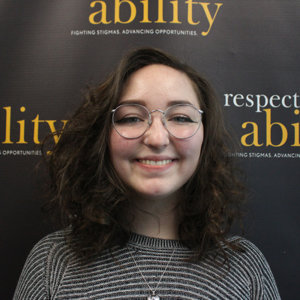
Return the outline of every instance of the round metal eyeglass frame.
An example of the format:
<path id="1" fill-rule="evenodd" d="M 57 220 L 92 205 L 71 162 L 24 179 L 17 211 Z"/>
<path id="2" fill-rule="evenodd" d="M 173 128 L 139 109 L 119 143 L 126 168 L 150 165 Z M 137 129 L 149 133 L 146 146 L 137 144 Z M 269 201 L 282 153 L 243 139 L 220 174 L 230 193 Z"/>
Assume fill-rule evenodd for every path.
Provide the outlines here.
<path id="1" fill-rule="evenodd" d="M 151 114 L 155 112 L 159 112 L 162 113 L 162 119 L 161 117 L 162 123 L 163 125 L 170 135 L 176 138 L 177 139 L 186 139 L 190 138 L 196 134 L 200 127 L 202 123 L 202 114 L 204 114 L 204 110 L 203 112 L 202 110 L 197 108 L 191 104 L 175 104 L 169 107 L 164 111 L 160 109 L 156 109 L 149 111 L 144 105 L 138 104 L 129 104 L 125 103 L 127 104 L 122 104 L 117 107 L 111 111 L 112 115 L 112 123 L 114 128 L 120 136 L 126 139 L 137 139 L 144 135 L 146 132 L 150 127 L 152 123 L 152 119 Z M 140 107 L 145 110 L 148 114 L 148 125 L 143 132 L 139 136 L 135 137 L 128 137 L 124 136 L 120 133 L 116 127 L 114 120 L 115 113 L 119 108 L 124 106 L 136 106 Z M 198 126 L 194 133 L 190 136 L 181 138 L 176 136 L 170 132 L 166 124 L 166 120 L 165 117 L 168 111 L 173 108 L 179 106 L 187 106 L 191 107 L 200 114 L 200 118 Z"/>

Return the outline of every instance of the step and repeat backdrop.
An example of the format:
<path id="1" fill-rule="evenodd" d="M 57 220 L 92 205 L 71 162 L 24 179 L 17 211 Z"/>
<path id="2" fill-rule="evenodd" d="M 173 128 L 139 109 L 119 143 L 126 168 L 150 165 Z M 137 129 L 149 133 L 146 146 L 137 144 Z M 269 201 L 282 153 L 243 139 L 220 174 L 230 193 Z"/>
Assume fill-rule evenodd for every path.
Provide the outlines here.
<path id="1" fill-rule="evenodd" d="M 217 0 L 104 0 L 100 1 L 80 0 L 29 0 L 25 1 L 1 0 L 0 5 L 0 73 L 0 183 L 1 187 L 0 210 L 0 248 L 1 270 L 0 299 L 11 298 L 26 256 L 36 242 L 54 229 L 46 222 L 40 208 L 45 199 L 43 192 L 44 179 L 36 167 L 41 159 L 40 143 L 45 135 L 63 127 L 72 112 L 82 100 L 82 94 L 86 86 L 100 82 L 115 66 L 121 57 L 131 49 L 146 46 L 161 48 L 191 65 L 210 80 L 216 91 L 227 121 L 240 145 L 239 150 L 230 154 L 238 158 L 246 173 L 249 196 L 245 220 L 246 236 L 262 250 L 271 266 L 283 299 L 295 299 L 299 293 L 299 283 L 300 223 L 299 219 L 300 207 L 300 63 L 299 59 L 300 45 L 300 2 L 296 0 Z"/>

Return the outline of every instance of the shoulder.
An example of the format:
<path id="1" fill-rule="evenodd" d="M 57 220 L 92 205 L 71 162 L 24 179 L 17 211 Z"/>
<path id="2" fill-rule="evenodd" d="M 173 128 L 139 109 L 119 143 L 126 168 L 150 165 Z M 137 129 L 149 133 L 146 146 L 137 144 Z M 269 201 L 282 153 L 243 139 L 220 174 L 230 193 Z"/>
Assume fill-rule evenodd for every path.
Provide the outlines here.
<path id="1" fill-rule="evenodd" d="M 228 241 L 233 243 L 242 249 L 240 250 L 242 251 L 234 252 L 237 256 L 237 253 L 239 253 L 238 256 L 240 257 L 247 258 L 247 257 L 251 259 L 256 258 L 265 260 L 265 258 L 261 251 L 260 250 L 255 244 L 243 237 L 238 236 L 235 236 L 228 238 Z M 229 251 L 229 253 L 233 254 L 233 252 Z"/>
<path id="2" fill-rule="evenodd" d="M 224 249 L 228 257 L 230 263 L 238 266 L 242 268 L 246 269 L 250 272 L 255 273 L 261 273 L 263 269 L 269 267 L 265 257 L 256 245 L 250 241 L 242 237 L 234 236 L 227 239 L 228 242 L 232 243 L 240 249 L 238 250 L 232 250 L 229 246 L 225 246 Z"/>
<path id="3" fill-rule="evenodd" d="M 230 237 L 227 241 L 232 242 L 240 248 L 240 251 L 234 251 L 226 247 L 226 251 L 231 259 L 236 260 L 242 261 L 245 265 L 245 267 L 250 267 L 255 271 L 260 272 L 263 270 L 261 269 L 269 268 L 269 266 L 265 257 L 261 251 L 255 244 L 248 240 L 242 237 L 236 236 Z"/>
<path id="4" fill-rule="evenodd" d="M 261 295 L 262 299 L 280 299 L 278 291 L 275 280 L 269 265 L 264 255 L 256 245 L 250 241 L 244 238 L 237 236 L 235 236 L 228 239 L 228 241 L 233 242 L 242 250 L 238 251 L 234 251 L 227 246 L 225 250 L 228 255 L 229 264 L 231 269 L 237 273 L 240 277 L 247 278 L 248 283 L 252 288 L 252 292 L 256 295 Z"/>
<path id="5" fill-rule="evenodd" d="M 39 241 L 36 243 L 32 250 L 33 251 L 35 250 L 48 248 L 54 245 L 58 244 L 62 244 L 66 243 L 66 237 L 69 232 L 69 230 L 65 229 L 64 230 L 60 230 L 49 234 L 44 237 Z"/>
<path id="6" fill-rule="evenodd" d="M 27 259 L 28 260 L 35 260 L 51 258 L 54 255 L 67 253 L 70 252 L 69 246 L 67 242 L 66 237 L 68 233 L 68 230 L 62 230 L 49 234 L 43 238 L 38 242 L 35 245 L 31 251 Z"/>
<path id="7" fill-rule="evenodd" d="M 50 234 L 41 239 L 32 249 L 27 258 L 18 282 L 14 297 L 14 299 L 48 299 L 49 291 L 53 289 L 52 284 L 54 282 L 61 278 L 68 264 L 68 261 L 73 257 L 73 253 L 68 244 L 66 237 L 68 233 L 68 230 L 62 230 Z"/>
<path id="8" fill-rule="evenodd" d="M 51 277 L 55 274 L 55 276 L 62 275 L 55 272 L 64 272 L 64 270 L 67 266 L 68 262 L 76 256 L 70 246 L 69 242 L 67 241 L 67 237 L 70 231 L 67 229 L 65 229 L 49 234 L 40 240 L 33 248 L 29 255 L 27 260 L 32 264 L 38 264 L 43 265 L 44 269 L 45 277 L 51 281 Z"/>

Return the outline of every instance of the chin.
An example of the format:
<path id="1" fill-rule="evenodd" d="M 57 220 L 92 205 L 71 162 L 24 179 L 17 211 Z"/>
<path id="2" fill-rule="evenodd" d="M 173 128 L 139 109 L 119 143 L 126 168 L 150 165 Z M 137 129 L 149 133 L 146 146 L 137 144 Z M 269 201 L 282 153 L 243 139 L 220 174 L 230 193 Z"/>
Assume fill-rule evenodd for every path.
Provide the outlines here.
<path id="1" fill-rule="evenodd" d="M 176 196 L 178 194 L 178 190 L 177 192 L 175 191 L 167 190 L 163 188 L 151 188 L 146 190 L 144 189 L 137 192 L 147 198 L 159 199 L 163 198 L 172 197 Z"/>

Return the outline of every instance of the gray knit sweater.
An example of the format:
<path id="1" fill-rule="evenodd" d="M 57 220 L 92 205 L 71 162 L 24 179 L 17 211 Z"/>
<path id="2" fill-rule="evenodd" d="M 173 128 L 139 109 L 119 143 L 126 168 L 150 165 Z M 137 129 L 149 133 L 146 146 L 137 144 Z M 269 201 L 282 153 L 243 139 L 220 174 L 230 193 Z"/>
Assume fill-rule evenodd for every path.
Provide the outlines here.
<path id="1" fill-rule="evenodd" d="M 14 299 L 30 300 L 45 299 L 146 299 L 151 293 L 145 281 L 146 280 L 151 289 L 155 289 L 158 296 L 162 299 L 255 299 L 259 300 L 264 299 L 276 300 L 280 298 L 274 279 L 268 264 L 259 250 L 251 243 L 243 238 L 239 242 L 246 251 L 242 252 L 236 252 L 224 247 L 228 255 L 230 268 L 222 263 L 223 259 L 210 254 L 196 265 L 183 260 L 191 253 L 179 241 L 159 239 L 133 234 L 126 247 L 117 249 L 111 252 L 106 252 L 87 263 L 80 262 L 65 241 L 63 230 L 44 237 L 33 249 L 29 255 L 22 272 L 15 292 Z"/>

